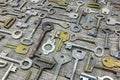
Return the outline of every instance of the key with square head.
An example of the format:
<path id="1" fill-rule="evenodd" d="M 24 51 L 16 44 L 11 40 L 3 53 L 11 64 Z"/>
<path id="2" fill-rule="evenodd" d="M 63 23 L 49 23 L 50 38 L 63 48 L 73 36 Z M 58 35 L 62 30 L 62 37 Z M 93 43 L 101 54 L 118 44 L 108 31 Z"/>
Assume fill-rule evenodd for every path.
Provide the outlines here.
<path id="1" fill-rule="evenodd" d="M 39 70 L 38 71 L 34 79 L 35 80 L 39 80 L 40 76 L 44 70 L 48 70 L 49 68 L 49 70 L 53 68 L 55 64 L 55 62 L 53 62 L 40 58 L 35 58 L 33 62 L 33 65 L 38 67 Z"/>
<path id="2" fill-rule="evenodd" d="M 114 25 L 119 24 L 120 26 L 120 21 L 118 21 L 114 18 L 110 17 L 108 17 L 106 21 L 107 24 L 110 25 Z"/>
<path id="3" fill-rule="evenodd" d="M 120 67 L 120 62 L 117 60 L 111 57 L 107 56 L 106 56 L 102 58 L 102 64 L 107 67 L 111 68 L 116 67 Z"/>
<path id="4" fill-rule="evenodd" d="M 75 70 L 76 72 L 78 62 L 79 60 L 83 60 L 86 54 L 87 53 L 78 49 L 73 49 L 72 54 L 72 56 L 75 60 L 75 62 L 72 73 L 70 80 L 74 80 Z"/>
<path id="5" fill-rule="evenodd" d="M 16 45 L 7 44 L 4 46 L 10 48 L 15 49 L 15 52 L 21 54 L 27 54 L 28 50 L 29 52 L 29 47 L 22 44 L 19 44 L 15 46 Z"/>
<path id="6" fill-rule="evenodd" d="M 54 75 L 53 74 L 53 79 L 51 80 L 57 80 L 57 78 L 59 74 L 62 64 L 63 65 L 71 61 L 71 57 L 67 56 L 69 55 L 61 54 L 56 54 L 53 56 L 58 65 L 57 65 Z"/>
<path id="7" fill-rule="evenodd" d="M 60 51 L 64 42 L 68 41 L 70 37 L 70 33 L 65 31 L 61 31 L 58 37 L 60 38 L 59 42 L 58 43 L 58 47 L 57 45 L 56 51 Z"/>

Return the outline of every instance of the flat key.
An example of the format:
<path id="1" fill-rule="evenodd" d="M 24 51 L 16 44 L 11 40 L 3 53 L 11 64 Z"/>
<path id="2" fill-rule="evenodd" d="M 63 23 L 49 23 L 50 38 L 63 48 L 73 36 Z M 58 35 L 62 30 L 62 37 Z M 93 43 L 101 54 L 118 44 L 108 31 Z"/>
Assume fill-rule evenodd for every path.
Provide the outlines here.
<path id="1" fill-rule="evenodd" d="M 44 37 L 47 32 L 49 32 L 54 29 L 53 23 L 49 22 L 45 22 L 43 23 L 41 28 L 43 32 L 41 34 L 38 40 L 32 50 L 32 51 L 29 56 L 31 58 L 33 58 L 36 52 L 39 48 L 39 47 L 41 44 Z"/>
<path id="2" fill-rule="evenodd" d="M 15 52 L 21 54 L 27 54 L 29 50 L 29 47 L 22 44 L 19 44 L 15 46 L 16 45 L 7 44 L 4 46 L 10 48 L 15 49 Z"/>
<path id="3" fill-rule="evenodd" d="M 70 80 L 74 80 L 75 71 L 76 71 L 78 63 L 79 60 L 83 60 L 86 54 L 87 53 L 78 49 L 73 49 L 72 54 L 72 56 L 75 60 L 75 62 L 72 73 Z"/>
<path id="4" fill-rule="evenodd" d="M 14 39 L 18 39 L 22 37 L 22 33 L 23 34 L 21 30 L 10 31 L 5 29 L 4 31 L 4 29 L 0 29 L 0 32 L 3 33 L 10 34 Z"/>
<path id="5" fill-rule="evenodd" d="M 120 62 L 117 60 L 111 57 L 107 56 L 106 56 L 102 58 L 102 62 L 104 66 L 111 68 L 116 67 L 120 67 Z"/>
<path id="6" fill-rule="evenodd" d="M 57 78 L 59 74 L 62 64 L 63 65 L 71 61 L 71 57 L 68 56 L 64 54 L 56 54 L 53 56 L 55 60 L 58 64 L 54 74 L 53 77 L 53 79 L 51 80 L 57 80 Z"/>
<path id="7" fill-rule="evenodd" d="M 110 25 L 114 25 L 119 24 L 120 26 L 120 22 L 118 21 L 114 18 L 108 17 L 106 21 L 107 24 Z"/>
<path id="8" fill-rule="evenodd" d="M 68 41 L 70 36 L 70 33 L 65 31 L 66 32 L 62 31 L 59 35 L 58 37 L 60 38 L 59 42 L 58 43 L 58 47 L 57 45 L 56 51 L 60 51 L 64 42 Z"/>

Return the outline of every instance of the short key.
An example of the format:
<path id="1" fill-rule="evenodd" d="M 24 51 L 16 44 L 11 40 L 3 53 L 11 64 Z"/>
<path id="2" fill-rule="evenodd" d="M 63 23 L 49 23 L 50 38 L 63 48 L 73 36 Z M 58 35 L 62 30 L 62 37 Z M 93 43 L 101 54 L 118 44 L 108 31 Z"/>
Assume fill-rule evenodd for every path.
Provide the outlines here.
<path id="1" fill-rule="evenodd" d="M 29 56 L 31 58 L 33 58 L 36 52 L 39 48 L 39 46 L 40 46 L 43 39 L 46 33 L 52 31 L 54 29 L 54 25 L 50 22 L 44 22 L 42 25 L 41 30 L 42 28 L 42 32 L 38 40 L 32 50 L 32 51 Z"/>
<path id="2" fill-rule="evenodd" d="M 56 51 L 60 51 L 64 42 L 69 40 L 70 34 L 71 33 L 64 31 L 66 32 L 62 31 L 61 31 L 58 37 L 60 38 L 60 39 L 57 46 Z"/>
<path id="3" fill-rule="evenodd" d="M 53 77 L 53 79 L 51 80 L 57 80 L 57 78 L 59 74 L 62 64 L 63 66 L 66 62 L 67 63 L 71 61 L 71 57 L 68 56 L 64 54 L 56 54 L 53 56 L 55 60 L 58 64 L 54 74 Z"/>
<path id="4" fill-rule="evenodd" d="M 107 67 L 112 68 L 116 67 L 120 67 L 120 62 L 117 60 L 111 57 L 107 56 L 106 56 L 102 58 L 102 64 Z"/>
<path id="5" fill-rule="evenodd" d="M 12 36 L 14 39 L 18 39 L 22 37 L 22 31 L 20 30 L 11 31 L 3 29 L 0 29 L 0 32 L 12 35 Z"/>
<path id="6" fill-rule="evenodd" d="M 75 64 L 74 65 L 72 74 L 70 80 L 74 80 L 74 76 L 77 66 L 79 60 L 83 60 L 86 54 L 87 53 L 78 49 L 73 49 L 72 53 L 72 57 L 75 59 Z"/>
<path id="7" fill-rule="evenodd" d="M 114 25 L 119 24 L 120 26 L 120 21 L 118 21 L 114 18 L 108 17 L 106 21 L 107 24 L 110 25 Z"/>
<path id="8" fill-rule="evenodd" d="M 10 72 L 16 72 L 17 68 L 18 67 L 13 64 L 15 63 L 11 63 L 10 67 L 9 68 L 5 74 L 2 78 L 2 80 L 6 80 L 6 79 L 8 76 Z"/>

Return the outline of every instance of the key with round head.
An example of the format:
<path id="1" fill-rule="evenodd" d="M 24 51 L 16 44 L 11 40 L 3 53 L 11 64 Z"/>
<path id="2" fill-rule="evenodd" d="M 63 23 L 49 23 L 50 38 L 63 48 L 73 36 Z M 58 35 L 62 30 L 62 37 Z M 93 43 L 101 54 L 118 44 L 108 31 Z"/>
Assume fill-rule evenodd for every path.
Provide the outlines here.
<path id="1" fill-rule="evenodd" d="M 57 80 L 57 78 L 59 74 L 62 64 L 63 65 L 71 61 L 71 57 L 67 56 L 69 55 L 61 54 L 56 54 L 53 56 L 58 65 L 57 65 L 54 75 L 53 74 L 53 79 L 51 80 Z"/>
<path id="2" fill-rule="evenodd" d="M 116 67 L 120 67 L 120 62 L 117 60 L 111 57 L 107 56 L 106 56 L 102 58 L 102 64 L 107 67 L 111 68 Z"/>
<path id="3" fill-rule="evenodd" d="M 38 40 L 35 44 L 35 45 L 32 50 L 32 51 L 29 56 L 31 58 L 33 58 L 36 52 L 39 48 L 39 47 L 41 44 L 44 37 L 46 33 L 51 31 L 55 28 L 54 27 L 53 23 L 49 22 L 44 22 L 42 25 L 41 30 L 42 28 L 42 32 Z"/>
<path id="4" fill-rule="evenodd" d="M 109 25 L 113 25 L 120 24 L 120 22 L 115 19 L 116 18 L 108 17 L 106 21 L 107 24 Z"/>
<path id="5" fill-rule="evenodd" d="M 58 37 L 60 38 L 60 39 L 57 46 L 56 51 L 60 51 L 64 42 L 68 41 L 70 36 L 70 33 L 65 31 L 61 31 Z"/>
<path id="6" fill-rule="evenodd" d="M 70 80 L 74 80 L 74 76 L 77 66 L 79 60 L 83 60 L 86 54 L 87 53 L 78 49 L 73 49 L 72 54 L 72 56 L 75 60 L 75 62 L 72 73 Z"/>

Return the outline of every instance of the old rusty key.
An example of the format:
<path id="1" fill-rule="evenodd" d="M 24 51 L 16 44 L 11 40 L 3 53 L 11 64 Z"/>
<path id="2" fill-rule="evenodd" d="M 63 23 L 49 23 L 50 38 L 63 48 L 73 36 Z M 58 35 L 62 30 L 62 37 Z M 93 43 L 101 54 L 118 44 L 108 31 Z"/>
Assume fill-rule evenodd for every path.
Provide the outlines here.
<path id="1" fill-rule="evenodd" d="M 57 45 L 56 51 L 60 51 L 60 49 L 61 49 L 64 42 L 69 40 L 70 36 L 70 33 L 65 31 L 63 31 L 59 34 L 58 38 L 59 36 L 60 39 L 58 43 L 58 47 Z"/>
<path id="2" fill-rule="evenodd" d="M 33 58 L 36 52 L 39 48 L 39 46 L 40 46 L 43 39 L 46 33 L 49 32 L 54 29 L 54 27 L 53 23 L 49 22 L 44 22 L 42 25 L 41 30 L 42 28 L 42 32 L 43 31 L 38 40 L 35 44 L 35 45 L 32 50 L 32 51 L 29 56 L 31 58 Z"/>
<path id="3" fill-rule="evenodd" d="M 56 54 L 53 56 L 55 60 L 58 64 L 54 74 L 53 77 L 53 79 L 51 80 L 57 80 L 57 78 L 59 74 L 62 64 L 63 66 L 66 62 L 67 63 L 71 61 L 71 57 L 68 56 L 64 54 Z"/>
<path id="4" fill-rule="evenodd" d="M 111 68 L 116 67 L 120 67 L 120 62 L 117 60 L 111 57 L 107 56 L 106 56 L 102 58 L 102 62 L 104 66 Z"/>
<path id="5" fill-rule="evenodd" d="M 52 69 L 54 67 L 55 63 L 56 62 L 51 62 L 47 60 L 39 58 L 35 58 L 33 62 L 33 64 L 39 68 L 39 70 L 36 75 L 34 79 L 35 80 L 39 80 L 39 78 L 43 70 L 48 69 Z"/>

